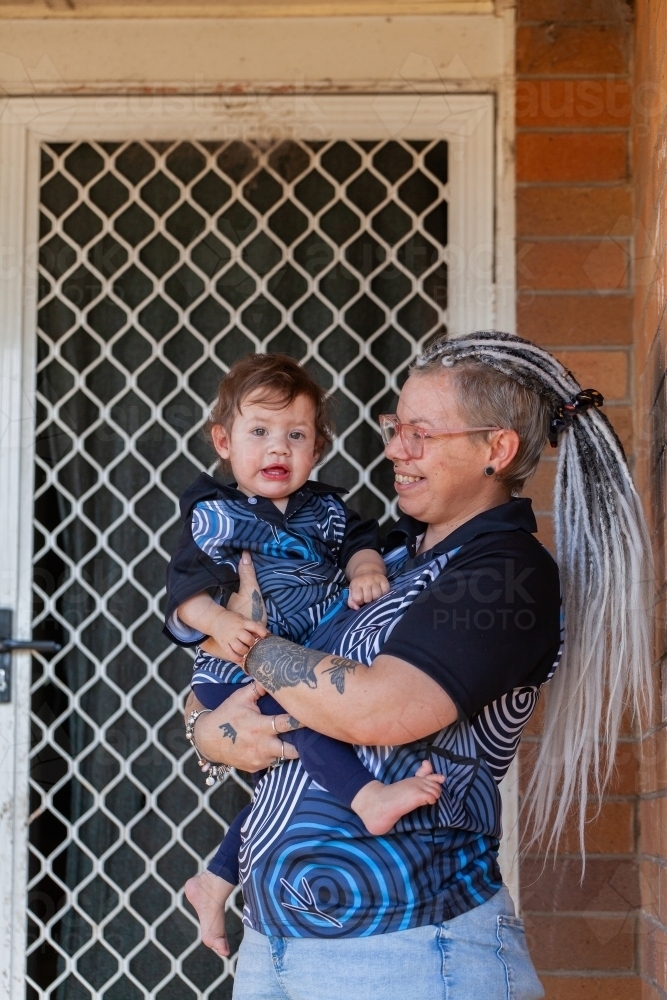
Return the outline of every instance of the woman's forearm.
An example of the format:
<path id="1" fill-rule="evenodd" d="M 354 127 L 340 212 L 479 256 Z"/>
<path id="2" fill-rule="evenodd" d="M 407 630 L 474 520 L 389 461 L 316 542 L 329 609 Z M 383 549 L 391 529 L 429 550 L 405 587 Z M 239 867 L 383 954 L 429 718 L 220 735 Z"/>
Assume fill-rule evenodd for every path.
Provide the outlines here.
<path id="1" fill-rule="evenodd" d="M 399 745 L 422 738 L 457 720 L 457 711 L 453 702 L 440 686 L 422 671 L 400 659 L 381 655 L 368 667 L 356 661 L 298 645 L 275 636 L 269 636 L 255 645 L 246 659 L 246 669 L 264 688 L 275 696 L 286 712 L 299 719 L 303 725 L 345 742 L 369 745 Z"/>

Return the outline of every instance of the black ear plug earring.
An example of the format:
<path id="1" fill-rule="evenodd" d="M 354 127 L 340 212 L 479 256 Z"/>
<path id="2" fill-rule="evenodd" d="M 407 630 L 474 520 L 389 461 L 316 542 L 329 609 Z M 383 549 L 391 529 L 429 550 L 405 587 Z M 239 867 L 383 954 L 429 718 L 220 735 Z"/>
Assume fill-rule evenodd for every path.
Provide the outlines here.
<path id="1" fill-rule="evenodd" d="M 496 470 L 493 466 L 488 465 L 484 469 L 484 474 L 488 477 L 490 477 L 494 475 Z"/>

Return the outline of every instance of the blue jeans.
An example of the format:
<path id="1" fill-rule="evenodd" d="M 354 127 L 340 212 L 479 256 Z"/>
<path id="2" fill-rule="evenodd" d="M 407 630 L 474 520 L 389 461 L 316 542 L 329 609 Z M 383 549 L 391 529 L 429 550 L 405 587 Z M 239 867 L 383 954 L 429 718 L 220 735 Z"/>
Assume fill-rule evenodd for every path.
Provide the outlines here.
<path id="1" fill-rule="evenodd" d="M 246 928 L 238 957 L 233 1000 L 415 1000 L 538 1000 L 545 996 L 528 953 L 522 921 L 514 915 L 514 904 L 505 886 L 487 902 L 451 920 L 438 924 L 364 938 L 330 939 L 268 937 Z"/>

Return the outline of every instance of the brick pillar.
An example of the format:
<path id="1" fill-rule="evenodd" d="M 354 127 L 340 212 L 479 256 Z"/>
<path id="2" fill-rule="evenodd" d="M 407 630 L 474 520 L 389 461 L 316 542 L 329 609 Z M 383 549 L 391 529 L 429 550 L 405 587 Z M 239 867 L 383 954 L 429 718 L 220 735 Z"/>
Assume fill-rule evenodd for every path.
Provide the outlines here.
<path id="1" fill-rule="evenodd" d="M 664 612 L 665 570 L 665 450 L 667 439 L 667 416 L 665 378 L 666 331 L 664 313 L 667 302 L 667 262 L 664 231 L 664 214 L 667 197 L 667 165 L 664 157 L 667 146 L 665 62 L 667 43 L 667 5 L 664 0 L 638 0 L 636 8 L 634 86 L 633 90 L 635 185 L 635 316 L 637 477 L 651 526 L 656 562 L 658 591 L 656 640 L 655 709 L 653 718 L 647 721 L 642 748 L 639 858 L 641 869 L 642 911 L 640 921 L 640 957 L 644 1000 L 667 1000 L 667 753 L 666 646 Z"/>
<path id="2" fill-rule="evenodd" d="M 633 228 L 630 177 L 630 58 L 632 35 L 631 10 L 622 0 L 519 0 L 517 32 L 517 333 L 547 347 L 571 369 L 584 387 L 598 388 L 605 396 L 607 412 L 628 451 L 632 453 L 632 279 L 630 263 Z M 521 868 L 521 899 L 533 957 L 550 1000 L 636 1000 L 640 997 L 635 932 L 638 892 L 636 848 L 636 745 L 630 732 L 620 748 L 618 776 L 599 816 L 588 828 L 586 878 L 581 884 L 581 861 L 575 836 L 568 837 L 556 866 L 535 855 L 524 858 Z M 527 493 L 534 497 L 543 542 L 551 546 L 551 494 L 556 453 L 548 453 Z M 527 770 L 532 745 L 539 739 L 539 718 L 523 742 L 522 767 Z"/>

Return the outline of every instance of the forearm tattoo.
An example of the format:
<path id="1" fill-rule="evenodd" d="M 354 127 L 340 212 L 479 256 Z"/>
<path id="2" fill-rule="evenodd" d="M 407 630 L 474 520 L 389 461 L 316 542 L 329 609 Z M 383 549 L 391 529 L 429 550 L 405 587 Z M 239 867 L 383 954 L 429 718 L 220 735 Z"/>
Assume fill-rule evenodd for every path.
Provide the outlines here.
<path id="1" fill-rule="evenodd" d="M 247 657 L 245 665 L 246 671 L 272 693 L 286 687 L 295 687 L 302 683 L 313 689 L 317 687 L 318 679 L 314 671 L 318 663 L 327 658 L 328 653 L 300 646 L 280 637 L 269 636 L 253 647 Z M 354 673 L 359 663 L 340 656 L 331 656 L 331 667 L 324 669 L 323 674 L 329 674 L 331 682 L 340 694 L 344 693 L 347 674 Z M 297 729 L 300 724 L 290 716 L 290 726 Z"/>
<path id="2" fill-rule="evenodd" d="M 251 600 L 252 598 L 251 619 L 254 621 L 261 621 L 264 613 L 264 603 L 261 595 L 258 590 L 253 590 Z"/>
<path id="3" fill-rule="evenodd" d="M 358 663 L 343 657 L 333 656 L 331 658 L 332 667 L 324 669 L 323 674 L 330 674 L 330 680 L 340 694 L 344 693 L 345 688 L 346 674 L 355 672 Z"/>
<path id="4" fill-rule="evenodd" d="M 300 646 L 288 640 L 275 636 L 269 636 L 251 648 L 245 663 L 245 669 L 253 677 L 268 691 L 273 693 L 287 687 L 295 687 L 302 683 L 313 689 L 317 687 L 317 678 L 313 670 L 319 662 L 327 657 L 328 653 Z"/>
<path id="5" fill-rule="evenodd" d="M 237 736 L 237 732 L 230 723 L 226 722 L 219 726 L 219 728 L 222 732 L 223 736 L 227 737 L 231 739 L 232 743 L 235 743 Z"/>

